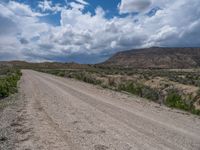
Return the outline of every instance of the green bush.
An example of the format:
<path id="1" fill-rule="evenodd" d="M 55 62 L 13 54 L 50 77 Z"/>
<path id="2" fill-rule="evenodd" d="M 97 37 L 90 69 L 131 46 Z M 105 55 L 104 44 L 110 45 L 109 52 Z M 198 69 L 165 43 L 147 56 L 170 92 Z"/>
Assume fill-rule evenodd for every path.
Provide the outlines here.
<path id="1" fill-rule="evenodd" d="M 9 86 L 8 82 L 4 79 L 1 79 L 0 82 L 0 98 L 3 98 L 9 96 Z"/>
<path id="2" fill-rule="evenodd" d="M 181 95 L 180 96 L 176 90 L 172 90 L 170 91 L 169 91 L 165 102 L 167 106 L 174 108 L 176 108 L 188 111 L 189 109 L 190 111 L 190 106 L 187 104 L 186 103 L 182 98 Z"/>
<path id="3" fill-rule="evenodd" d="M 63 77 L 65 76 L 65 72 L 63 71 L 61 72 L 60 72 L 56 75 Z"/>
<path id="4" fill-rule="evenodd" d="M 191 111 L 191 113 L 198 115 L 200 115 L 200 110 L 197 110 L 193 108 Z"/>
<path id="5" fill-rule="evenodd" d="M 144 98 L 149 99 L 155 101 L 157 101 L 159 98 L 159 94 L 157 90 L 156 92 L 156 90 L 146 86 L 144 86 L 142 90 L 143 96 Z"/>
<path id="6" fill-rule="evenodd" d="M 100 84 L 103 83 L 99 80 L 98 80 L 90 74 L 86 73 L 79 73 L 81 74 L 77 74 L 77 79 L 78 79 L 85 82 L 93 84 L 97 84 L 95 85 Z"/>
<path id="7" fill-rule="evenodd" d="M 155 89 L 151 89 L 151 88 L 144 85 L 137 83 L 131 82 L 129 83 L 119 84 L 118 89 L 120 91 L 125 91 L 141 97 L 149 99 L 155 101 L 157 101 L 159 97 L 158 94 L 158 93 Z"/>
<path id="8" fill-rule="evenodd" d="M 125 91 L 139 96 L 142 97 L 142 85 L 137 84 L 132 82 L 128 83 L 126 83 L 120 84 L 118 86 L 118 90 L 121 91 Z"/>
<path id="9" fill-rule="evenodd" d="M 2 76 L 0 79 L 0 98 L 4 98 L 16 92 L 17 92 L 17 83 L 20 78 L 21 74 L 22 75 L 20 71 L 18 70 L 12 70 L 12 72 L 10 71 L 9 73 L 8 71 L 6 75 L 5 73 L 3 78 Z"/>

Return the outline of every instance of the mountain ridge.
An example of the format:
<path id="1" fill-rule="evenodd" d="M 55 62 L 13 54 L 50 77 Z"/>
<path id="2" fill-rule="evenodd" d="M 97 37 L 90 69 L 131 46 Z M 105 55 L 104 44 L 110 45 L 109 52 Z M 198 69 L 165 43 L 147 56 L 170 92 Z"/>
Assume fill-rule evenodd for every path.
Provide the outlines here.
<path id="1" fill-rule="evenodd" d="M 135 49 L 126 51 L 122 51 L 115 54 L 107 60 L 100 65 L 106 66 L 132 68 L 149 69 L 147 68 L 168 69 L 183 69 L 196 68 L 200 67 L 200 48 L 184 47 L 183 48 L 179 47 L 175 48 L 159 47 L 150 47 L 152 48 Z"/>

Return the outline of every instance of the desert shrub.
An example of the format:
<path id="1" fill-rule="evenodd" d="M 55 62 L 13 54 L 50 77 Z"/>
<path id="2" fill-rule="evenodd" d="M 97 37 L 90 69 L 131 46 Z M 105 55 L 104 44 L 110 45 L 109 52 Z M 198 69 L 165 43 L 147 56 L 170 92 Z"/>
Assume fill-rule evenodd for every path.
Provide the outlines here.
<path id="1" fill-rule="evenodd" d="M 83 77 L 83 81 L 88 83 L 95 84 L 101 84 L 101 81 L 94 78 L 95 77 L 89 76 L 87 76 L 87 75 Z"/>
<path id="2" fill-rule="evenodd" d="M 112 77 L 108 77 L 108 85 L 112 87 L 114 87 L 116 85 L 115 80 L 116 79 Z"/>
<path id="3" fill-rule="evenodd" d="M 200 115 L 200 110 L 196 110 L 194 107 L 191 111 L 191 113 L 198 115 Z"/>
<path id="4" fill-rule="evenodd" d="M 58 76 L 64 76 L 64 71 L 62 70 L 51 70 L 50 73 Z"/>
<path id="5" fill-rule="evenodd" d="M 9 96 L 9 95 L 14 93 L 17 92 L 17 83 L 20 78 L 21 74 L 22 75 L 20 71 L 18 70 L 13 70 L 8 72 L 6 72 L 8 73 L 3 76 L 5 77 L 1 77 L 0 80 L 0 98 L 3 98 Z"/>
<path id="6" fill-rule="evenodd" d="M 171 89 L 168 93 L 168 94 L 165 101 L 166 105 L 173 108 L 179 108 L 177 109 L 188 110 L 186 111 L 190 110 L 190 106 L 183 100 L 181 96 L 178 92 L 177 90 L 173 89 Z"/>
<path id="7" fill-rule="evenodd" d="M 120 91 L 124 91 L 137 95 L 142 97 L 142 85 L 131 82 L 127 83 L 123 83 L 118 85 L 118 90 Z"/>
<path id="8" fill-rule="evenodd" d="M 118 86 L 118 90 L 121 91 L 125 91 L 141 97 L 145 98 L 150 100 L 157 101 L 159 97 L 158 92 L 156 90 L 142 84 L 138 83 L 130 82 L 131 83 L 127 83 L 119 84 Z"/>
<path id="9" fill-rule="evenodd" d="M 187 96 L 190 98 L 188 100 L 184 100 L 177 90 L 173 89 L 172 89 L 168 91 L 168 94 L 166 99 L 165 102 L 166 105 L 172 108 L 175 108 L 187 111 L 197 115 L 200 115 L 200 110 L 196 110 L 194 106 L 194 102 L 195 102 L 197 98 L 198 100 L 200 93 L 200 89 L 197 93 L 197 96 L 196 97 L 192 97 L 192 95 Z"/>
<path id="10" fill-rule="evenodd" d="M 6 75 L 11 74 L 13 70 L 11 69 L 13 68 L 6 67 L 2 67 L 0 70 L 0 77 L 2 75 Z"/>
<path id="11" fill-rule="evenodd" d="M 103 82 L 97 79 L 90 73 L 83 71 L 72 71 L 74 72 L 70 72 L 66 73 L 66 77 L 73 78 L 77 79 L 78 80 L 93 84 L 100 84 Z"/>
<path id="12" fill-rule="evenodd" d="M 57 75 L 63 77 L 65 76 L 65 72 L 63 71 L 60 72 L 59 71 Z"/>
<path id="13" fill-rule="evenodd" d="M 199 88 L 196 93 L 196 98 L 200 98 L 200 88 Z"/>
<path id="14" fill-rule="evenodd" d="M 156 90 L 146 86 L 144 86 L 143 90 L 142 88 L 143 97 L 151 100 L 156 101 L 159 99 L 159 94 L 157 90 L 156 92 Z"/>
<path id="15" fill-rule="evenodd" d="M 196 81 L 196 86 L 200 87 L 200 79 L 199 79 L 197 80 Z"/>
<path id="16" fill-rule="evenodd" d="M 1 79 L 0 82 L 0 98 L 3 98 L 9 96 L 9 86 L 8 82 L 4 79 Z"/>

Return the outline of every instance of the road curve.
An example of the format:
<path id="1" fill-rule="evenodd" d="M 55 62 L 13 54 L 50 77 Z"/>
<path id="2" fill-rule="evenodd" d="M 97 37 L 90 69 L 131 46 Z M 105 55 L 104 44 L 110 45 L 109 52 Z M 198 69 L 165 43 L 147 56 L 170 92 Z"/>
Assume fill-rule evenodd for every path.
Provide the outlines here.
<path id="1" fill-rule="evenodd" d="M 31 133 L 27 139 L 18 144 L 18 149 L 25 149 L 25 148 L 41 150 L 126 150 L 200 150 L 200 121 L 199 117 L 180 111 L 167 108 L 140 98 L 108 90 L 71 79 L 62 78 L 51 75 L 29 70 L 22 70 L 23 74 L 20 87 L 21 94 L 24 95 L 25 104 L 22 111 L 24 115 L 23 121 L 25 126 L 29 127 Z"/>

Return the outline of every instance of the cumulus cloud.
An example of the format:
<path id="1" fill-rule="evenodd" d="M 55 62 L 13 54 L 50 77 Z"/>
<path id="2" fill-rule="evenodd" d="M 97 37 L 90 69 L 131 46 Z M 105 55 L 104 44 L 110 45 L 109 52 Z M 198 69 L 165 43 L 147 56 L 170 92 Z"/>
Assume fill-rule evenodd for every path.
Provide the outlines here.
<path id="1" fill-rule="evenodd" d="M 153 0 L 149 2 L 142 0 L 139 1 L 133 0 L 134 4 L 129 1 L 122 0 L 120 7 L 122 12 L 142 11 L 146 10 L 147 12 L 154 8 L 160 8 L 150 16 L 149 16 L 144 13 L 136 16 L 128 15 L 125 17 L 115 17 L 108 19 L 106 17 L 106 11 L 100 7 L 95 8 L 95 14 L 83 11 L 88 4 L 84 4 L 84 2 L 79 0 L 79 2 L 73 2 L 67 3 L 67 6 L 60 7 L 59 9 L 61 17 L 60 22 L 60 26 L 54 26 L 48 23 L 42 22 L 39 17 L 45 15 L 46 11 L 57 11 L 52 3 L 45 4 L 40 6 L 42 12 L 37 12 L 31 9 L 29 6 L 22 3 L 11 1 L 7 3 L 0 3 L 0 59 L 16 59 L 44 61 L 50 60 L 51 61 L 59 60 L 66 61 L 76 60 L 80 62 L 88 63 L 101 61 L 105 59 L 116 51 L 142 47 L 159 46 L 200 46 L 200 41 L 199 37 L 200 31 L 200 8 L 199 10 L 200 0 L 194 0 L 190 1 L 186 0 L 179 0 L 175 1 L 165 0 L 161 0 L 157 2 Z M 129 8 L 132 4 L 133 8 Z M 129 2 L 130 6 L 126 4 Z"/>
<path id="2" fill-rule="evenodd" d="M 82 10 L 85 8 L 85 5 L 80 3 L 72 2 L 68 4 L 70 5 L 69 6 L 73 9 L 77 9 Z"/>
<path id="3" fill-rule="evenodd" d="M 26 59 L 26 57 L 24 54 L 27 45 L 28 46 L 32 46 L 33 42 L 29 44 L 28 40 L 32 38 L 32 36 L 38 35 L 43 32 L 47 31 L 49 27 L 50 26 L 44 23 L 40 23 L 38 18 L 39 16 L 43 16 L 44 15 L 38 12 L 33 12 L 29 6 L 24 4 L 21 4 L 13 1 L 9 1 L 11 2 L 4 4 L 0 4 L 1 11 L 0 12 L 0 19 L 2 22 L 0 26 L 0 33 L 4 33 L 5 34 L 0 34 L 0 52 L 2 56 L 7 55 L 9 56 L 4 58 L 7 59 Z"/>
<path id="4" fill-rule="evenodd" d="M 61 5 L 59 3 L 55 5 L 54 6 L 51 0 L 43 0 L 45 1 L 40 1 L 38 4 L 38 8 L 39 8 L 43 11 L 41 12 L 45 12 L 49 11 L 55 13 L 61 11 L 62 9 Z"/>
<path id="5" fill-rule="evenodd" d="M 151 0 L 122 0 L 118 7 L 119 7 L 120 13 L 129 13 L 136 12 L 140 12 L 144 10 L 150 6 L 151 2 Z"/>

